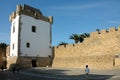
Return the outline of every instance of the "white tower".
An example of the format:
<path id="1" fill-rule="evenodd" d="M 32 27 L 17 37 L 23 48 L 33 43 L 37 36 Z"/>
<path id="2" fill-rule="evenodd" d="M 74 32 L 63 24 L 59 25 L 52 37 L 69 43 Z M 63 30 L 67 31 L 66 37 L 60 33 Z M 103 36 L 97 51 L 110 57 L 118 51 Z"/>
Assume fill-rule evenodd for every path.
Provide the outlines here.
<path id="1" fill-rule="evenodd" d="M 53 22 L 53 18 L 51 16 L 47 17 L 43 15 L 39 9 L 34 8 L 27 5 L 21 6 L 22 5 L 17 5 L 17 8 L 15 12 L 14 11 L 10 17 L 10 20 L 12 24 L 11 27 L 11 31 L 10 48 L 10 56 L 13 56 L 24 57 L 24 59 L 29 57 L 29 59 L 34 59 L 32 58 L 38 57 L 43 58 L 52 57 L 52 47 L 51 43 L 52 39 L 51 33 L 52 29 L 51 31 L 51 25 Z M 35 64 L 31 63 L 34 65 L 38 65 L 39 64 L 39 60 L 38 59 L 37 64 L 35 61 Z"/>

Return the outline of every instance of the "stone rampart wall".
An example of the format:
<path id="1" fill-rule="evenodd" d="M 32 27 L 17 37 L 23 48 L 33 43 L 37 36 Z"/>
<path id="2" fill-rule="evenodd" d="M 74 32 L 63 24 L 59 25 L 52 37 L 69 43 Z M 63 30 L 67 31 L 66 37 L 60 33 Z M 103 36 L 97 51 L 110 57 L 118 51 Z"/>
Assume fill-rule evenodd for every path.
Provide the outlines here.
<path id="1" fill-rule="evenodd" d="M 102 69 L 111 68 L 118 66 L 120 66 L 120 63 L 118 63 L 120 59 L 119 58 L 118 56 L 117 58 L 114 56 L 120 54 L 120 27 L 117 28 L 119 29 L 111 28 L 110 29 L 106 31 L 107 30 L 101 30 L 99 35 L 97 31 L 96 32 L 92 32 L 91 31 L 90 36 L 89 38 L 85 38 L 85 39 L 83 43 L 73 44 L 71 44 L 64 46 L 65 45 L 54 47 L 54 56 L 53 65 L 51 66 L 56 67 L 73 67 L 82 68 L 87 64 L 89 64 L 91 68 L 97 69 L 98 68 Z"/>
<path id="2" fill-rule="evenodd" d="M 85 65 L 89 65 L 90 68 L 97 69 L 112 69 L 114 65 L 113 62 L 113 57 L 108 55 L 103 55 L 105 56 L 87 56 L 73 57 L 60 57 L 62 58 L 58 57 L 60 58 L 55 58 L 54 60 L 53 67 L 57 67 L 72 68 L 85 68 Z"/>

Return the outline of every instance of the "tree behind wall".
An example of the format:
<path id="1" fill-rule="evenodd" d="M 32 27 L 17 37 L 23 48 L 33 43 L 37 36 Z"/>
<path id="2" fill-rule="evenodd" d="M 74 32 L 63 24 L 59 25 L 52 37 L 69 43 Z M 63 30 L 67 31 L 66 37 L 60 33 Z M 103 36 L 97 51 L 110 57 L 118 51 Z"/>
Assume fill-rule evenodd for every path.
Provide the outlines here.
<path id="1" fill-rule="evenodd" d="M 81 34 L 73 34 L 68 38 L 74 40 L 76 44 L 77 43 L 80 42 L 81 44 L 84 40 L 84 38 L 90 37 L 90 34 L 88 33 L 85 33 Z"/>
<path id="2" fill-rule="evenodd" d="M 75 43 L 78 43 L 79 41 L 79 34 L 73 34 L 68 38 L 74 40 Z"/>

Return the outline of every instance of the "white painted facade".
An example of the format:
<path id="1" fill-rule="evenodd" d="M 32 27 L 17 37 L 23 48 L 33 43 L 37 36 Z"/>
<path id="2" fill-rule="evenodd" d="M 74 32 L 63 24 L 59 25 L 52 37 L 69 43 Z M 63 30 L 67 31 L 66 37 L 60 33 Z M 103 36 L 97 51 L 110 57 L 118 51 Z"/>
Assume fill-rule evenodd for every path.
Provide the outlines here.
<path id="1" fill-rule="evenodd" d="M 49 22 L 38 19 L 33 18 L 33 17 L 22 14 L 21 15 L 17 15 L 15 19 L 12 21 L 11 32 L 10 48 L 10 56 L 20 56 L 41 57 L 45 57 L 52 56 L 51 38 L 51 24 Z M 32 32 L 32 26 L 35 26 L 35 32 Z M 15 27 L 15 31 L 13 33 L 13 27 Z M 29 43 L 29 47 L 27 47 L 27 43 Z"/>
<path id="2" fill-rule="evenodd" d="M 17 16 L 12 22 L 11 28 L 11 32 L 10 43 L 10 56 L 18 56 L 18 40 L 19 26 L 19 16 Z"/>

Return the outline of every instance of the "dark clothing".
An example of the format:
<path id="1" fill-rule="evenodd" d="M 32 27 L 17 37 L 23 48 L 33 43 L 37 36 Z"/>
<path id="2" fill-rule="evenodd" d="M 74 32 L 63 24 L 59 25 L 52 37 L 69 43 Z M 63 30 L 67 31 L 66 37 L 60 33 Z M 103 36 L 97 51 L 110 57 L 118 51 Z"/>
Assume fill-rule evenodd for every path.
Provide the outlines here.
<path id="1" fill-rule="evenodd" d="M 15 74 L 16 68 L 14 66 L 12 72 L 13 70 L 13 74 Z"/>
<path id="2" fill-rule="evenodd" d="M 2 66 L 1 68 L 3 72 L 4 67 Z"/>

